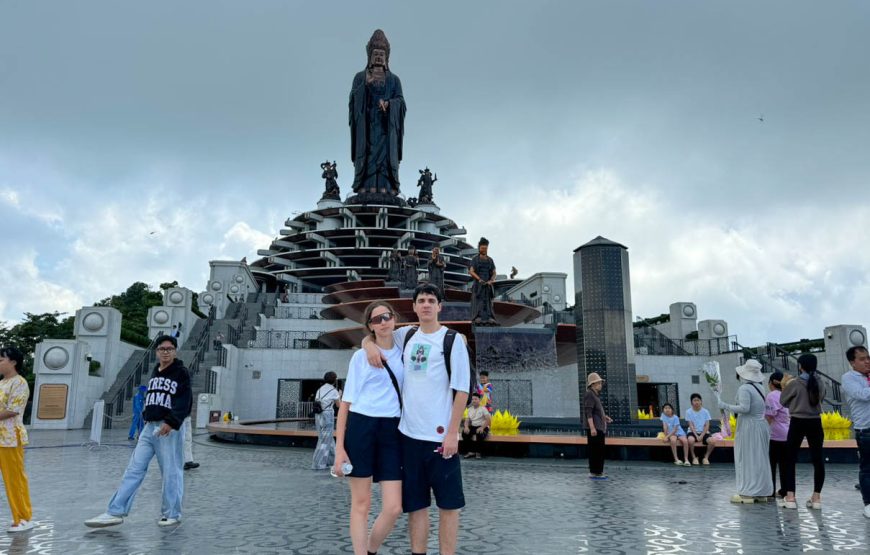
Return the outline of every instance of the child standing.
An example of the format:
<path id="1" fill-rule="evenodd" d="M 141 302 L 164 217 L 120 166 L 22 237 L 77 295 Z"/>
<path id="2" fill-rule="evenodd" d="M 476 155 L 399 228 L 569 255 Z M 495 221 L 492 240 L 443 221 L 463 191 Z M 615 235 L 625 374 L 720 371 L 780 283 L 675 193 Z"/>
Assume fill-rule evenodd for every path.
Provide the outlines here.
<path id="1" fill-rule="evenodd" d="M 783 478 L 784 465 L 787 452 L 787 441 L 790 417 L 789 410 L 780 403 L 783 373 L 778 371 L 771 374 L 769 378 L 769 392 L 765 401 L 765 417 L 770 426 L 769 456 L 775 496 L 778 506 L 784 507 L 785 499 L 785 494 Z M 779 467 L 781 488 L 777 490 L 776 485 L 777 466 Z"/>
<path id="2" fill-rule="evenodd" d="M 670 444 L 675 464 L 679 466 L 691 466 L 689 459 L 689 452 L 686 434 L 680 423 L 679 417 L 674 414 L 673 406 L 669 403 L 665 403 L 662 408 L 662 414 L 660 418 L 662 422 L 664 436 L 661 441 Z M 684 456 L 684 461 L 680 461 L 677 450 L 677 441 L 682 444 Z"/>

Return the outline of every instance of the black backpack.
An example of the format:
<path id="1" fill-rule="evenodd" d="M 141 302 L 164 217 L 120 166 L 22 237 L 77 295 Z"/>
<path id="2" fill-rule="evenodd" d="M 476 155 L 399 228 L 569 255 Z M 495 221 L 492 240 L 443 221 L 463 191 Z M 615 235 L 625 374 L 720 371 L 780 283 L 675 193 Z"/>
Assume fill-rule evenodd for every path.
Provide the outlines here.
<path id="1" fill-rule="evenodd" d="M 457 336 L 457 331 L 452 329 L 448 328 L 443 341 L 443 353 L 449 385 L 451 376 L 451 358 L 452 348 Z M 468 396 L 466 406 L 470 406 L 472 393 L 476 390 L 477 384 L 477 378 L 475 366 L 469 361 L 470 378 L 469 383 Z M 413 335 L 419 330 L 419 326 L 413 326 L 406 335 L 403 346 L 403 358 L 404 356 L 404 351 Z M 455 399 L 456 389 L 452 392 Z"/>

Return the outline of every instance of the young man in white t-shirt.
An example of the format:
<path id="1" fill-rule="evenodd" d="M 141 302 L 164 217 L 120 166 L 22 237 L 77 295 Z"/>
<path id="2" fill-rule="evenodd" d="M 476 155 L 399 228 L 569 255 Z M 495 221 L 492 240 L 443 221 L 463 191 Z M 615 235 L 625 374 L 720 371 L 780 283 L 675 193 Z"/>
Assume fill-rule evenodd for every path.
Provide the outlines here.
<path id="1" fill-rule="evenodd" d="M 457 338 L 453 343 L 450 359 L 451 373 L 449 381 L 444 356 L 444 339 L 448 330 L 438 322 L 442 299 L 441 290 L 430 284 L 423 284 L 414 289 L 413 308 L 420 324 L 406 346 L 405 339 L 412 327 L 408 325 L 395 331 L 395 342 L 404 348 L 403 411 L 399 426 L 403 441 L 403 509 L 408 515 L 412 555 L 426 554 L 429 529 L 428 510 L 433 492 L 439 509 L 439 542 L 441 555 L 455 554 L 460 510 L 465 504 L 458 451 L 458 431 L 469 393 L 470 361 L 464 338 Z M 371 365 L 381 367 L 381 354 L 371 341 L 363 341 Z"/>

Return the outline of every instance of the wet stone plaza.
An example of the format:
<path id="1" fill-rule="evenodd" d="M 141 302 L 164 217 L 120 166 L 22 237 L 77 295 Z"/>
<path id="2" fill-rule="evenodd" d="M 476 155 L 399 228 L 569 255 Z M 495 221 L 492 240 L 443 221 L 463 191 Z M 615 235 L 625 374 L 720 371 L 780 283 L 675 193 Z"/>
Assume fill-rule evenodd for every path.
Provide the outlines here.
<path id="1" fill-rule="evenodd" d="M 462 461 L 467 505 L 460 518 L 459 553 L 499 554 L 742 553 L 848 552 L 868 553 L 870 522 L 862 516 L 860 496 L 854 488 L 858 465 L 829 465 L 822 511 L 784 510 L 772 504 L 739 506 L 727 502 L 735 487 L 731 464 L 686 468 L 666 464 L 608 461 L 609 482 L 592 482 L 586 478 L 585 460 L 493 459 Z M 124 525 L 95 530 L 84 527 L 82 521 L 104 511 L 132 451 L 123 431 L 106 431 L 101 449 L 82 447 L 87 433 L 80 431 L 33 431 L 27 455 L 36 529 L 21 535 L 0 535 L 0 552 L 15 554 L 190 554 L 283 553 L 314 554 L 352 553 L 347 535 L 348 485 L 324 472 L 310 471 L 311 449 L 230 445 L 212 442 L 205 433 L 195 437 L 195 454 L 202 467 L 185 473 L 184 515 L 179 527 L 159 528 L 160 483 L 155 461 Z M 403 516 L 379 553 L 408 554 L 407 521 Z M 807 498 L 812 468 L 803 464 L 798 469 L 799 498 Z M 435 534 L 430 536 L 429 553 L 438 553 Z M 3 494 L 3 521 L 9 518 Z"/>

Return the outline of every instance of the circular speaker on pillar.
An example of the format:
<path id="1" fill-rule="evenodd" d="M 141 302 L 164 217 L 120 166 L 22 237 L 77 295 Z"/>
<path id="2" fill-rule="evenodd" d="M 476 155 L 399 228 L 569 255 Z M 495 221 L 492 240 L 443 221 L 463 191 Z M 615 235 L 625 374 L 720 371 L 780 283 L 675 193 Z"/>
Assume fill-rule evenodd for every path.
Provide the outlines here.
<path id="1" fill-rule="evenodd" d="M 48 369 L 53 370 L 61 370 L 68 365 L 70 358 L 69 352 L 65 347 L 55 346 L 48 349 L 43 356 L 43 362 Z"/>
<path id="2" fill-rule="evenodd" d="M 87 331 L 92 332 L 96 332 L 100 331 L 103 327 L 105 323 L 105 319 L 103 315 L 98 312 L 91 312 L 84 317 L 82 321 L 82 325 Z"/>

